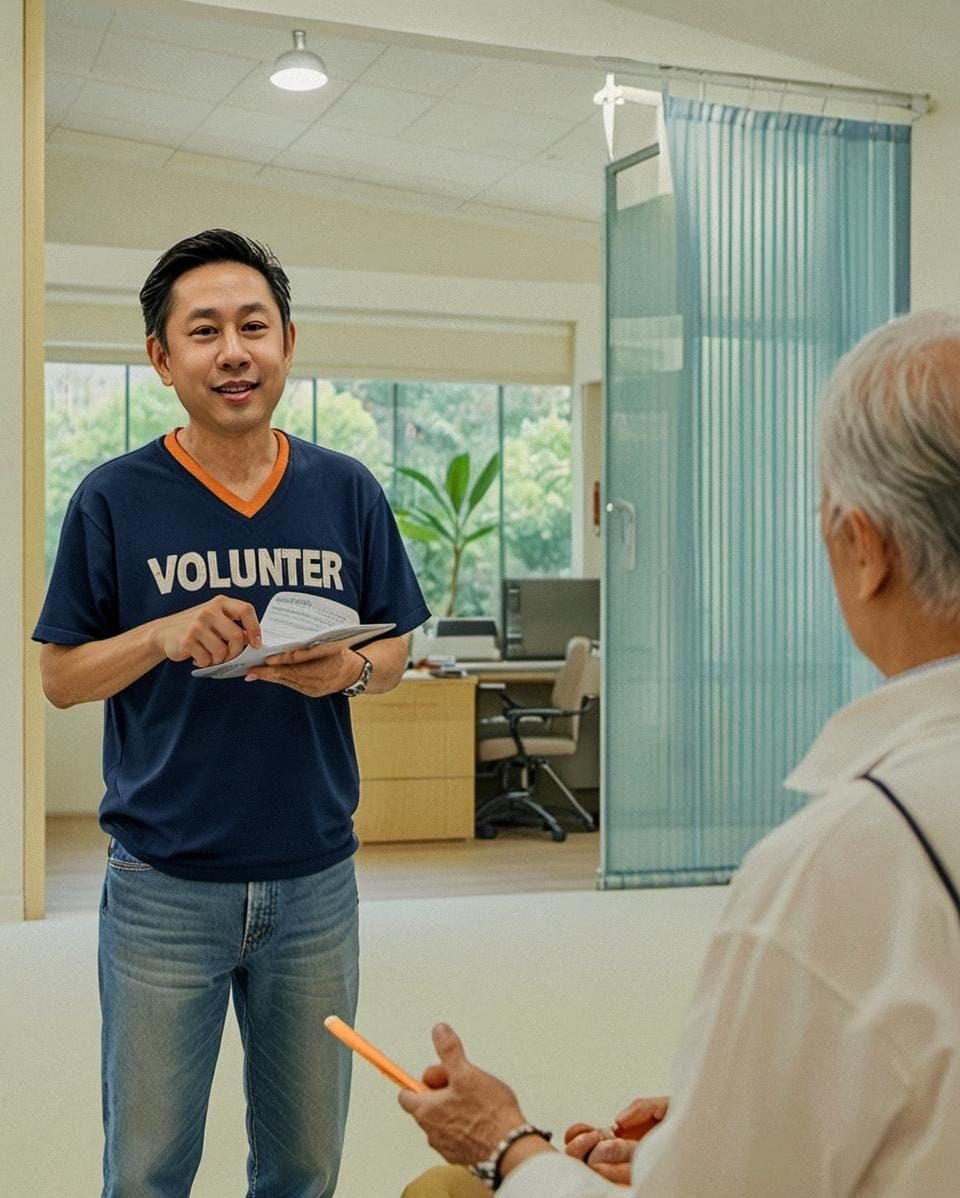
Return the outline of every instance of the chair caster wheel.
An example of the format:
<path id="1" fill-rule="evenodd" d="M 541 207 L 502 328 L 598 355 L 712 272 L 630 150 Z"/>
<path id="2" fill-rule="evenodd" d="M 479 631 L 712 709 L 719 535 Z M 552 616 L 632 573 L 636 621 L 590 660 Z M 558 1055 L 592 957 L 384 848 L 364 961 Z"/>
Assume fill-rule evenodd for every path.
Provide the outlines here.
<path id="1" fill-rule="evenodd" d="M 561 829 L 551 831 L 551 839 L 555 842 L 561 843 L 565 841 L 567 835 L 566 830 Z"/>
<path id="2" fill-rule="evenodd" d="M 496 827 L 489 823 L 481 823 L 476 825 L 475 834 L 476 839 L 490 840 L 497 837 L 498 831 Z"/>

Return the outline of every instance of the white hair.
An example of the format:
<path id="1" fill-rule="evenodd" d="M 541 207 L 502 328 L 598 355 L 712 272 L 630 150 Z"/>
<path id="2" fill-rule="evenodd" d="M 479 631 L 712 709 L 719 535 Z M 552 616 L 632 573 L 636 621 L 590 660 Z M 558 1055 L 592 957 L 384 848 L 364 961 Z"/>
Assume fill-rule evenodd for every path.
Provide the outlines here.
<path id="1" fill-rule="evenodd" d="M 825 387 L 819 419 L 819 468 L 828 508 L 828 527 L 834 530 L 851 509 L 860 508 L 896 543 L 903 558 L 908 585 L 929 614 L 960 616 L 960 315 L 930 310 L 899 317 L 868 335 L 841 359 Z"/>

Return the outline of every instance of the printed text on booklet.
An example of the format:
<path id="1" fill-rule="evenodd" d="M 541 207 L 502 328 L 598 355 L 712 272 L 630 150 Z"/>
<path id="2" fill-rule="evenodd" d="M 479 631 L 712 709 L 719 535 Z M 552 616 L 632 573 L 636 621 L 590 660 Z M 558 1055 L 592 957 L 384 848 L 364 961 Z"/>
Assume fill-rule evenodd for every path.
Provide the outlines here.
<path id="1" fill-rule="evenodd" d="M 262 664 L 272 655 L 331 642 L 353 645 L 394 628 L 394 623 L 362 624 L 358 622 L 358 613 L 347 606 L 319 596 L 295 592 L 280 592 L 272 597 L 261 620 L 262 647 L 257 650 L 248 645 L 235 659 L 225 663 L 193 670 L 192 676 L 218 679 L 243 677 L 250 668 Z"/>

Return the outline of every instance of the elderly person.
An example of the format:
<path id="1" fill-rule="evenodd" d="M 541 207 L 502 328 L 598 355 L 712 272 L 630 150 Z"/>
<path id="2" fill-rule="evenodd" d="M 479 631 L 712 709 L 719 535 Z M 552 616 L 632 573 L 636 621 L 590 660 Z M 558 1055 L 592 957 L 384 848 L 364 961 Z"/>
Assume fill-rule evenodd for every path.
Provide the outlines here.
<path id="1" fill-rule="evenodd" d="M 433 1030 L 440 1062 L 427 1070 L 428 1094 L 401 1093 L 400 1101 L 447 1160 L 473 1167 L 507 1198 L 593 1198 L 625 1192 L 614 1183 L 627 1180 L 634 1198 L 808 1198 L 858 1196 L 946 1198 L 960 1189 L 960 903 L 953 880 L 960 877 L 960 318 L 930 311 L 897 319 L 866 338 L 841 361 L 825 390 L 820 427 L 821 523 L 840 606 L 852 639 L 888 680 L 832 717 L 786 785 L 818 797 L 751 851 L 736 877 L 706 959 L 674 1063 L 672 1099 L 664 1120 L 622 1114 L 617 1132 L 574 1128 L 568 1154 L 555 1151 L 544 1134 L 528 1123 L 509 1087 L 470 1063 L 456 1034 L 443 1024 Z M 408 1195 L 484 1193 L 465 1170 L 438 1170 L 408 1188 Z"/>

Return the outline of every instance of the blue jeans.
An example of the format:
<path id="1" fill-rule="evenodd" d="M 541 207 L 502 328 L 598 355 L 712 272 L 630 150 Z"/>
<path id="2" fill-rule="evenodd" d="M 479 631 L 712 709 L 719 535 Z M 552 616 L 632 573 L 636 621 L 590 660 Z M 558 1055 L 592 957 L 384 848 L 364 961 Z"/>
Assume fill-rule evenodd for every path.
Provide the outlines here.
<path id="1" fill-rule="evenodd" d="M 101 903 L 99 967 L 102 1022 L 103 1107 L 105 1134 L 103 1198 L 187 1198 L 200 1161 L 209 1094 L 231 990 L 243 1043 L 249 1153 L 247 1198 L 329 1198 L 335 1191 L 349 1094 L 351 1054 L 323 1028 L 323 1018 L 332 1012 L 353 1023 L 358 989 L 357 893 L 352 859 L 310 876 L 272 882 L 228 883 L 184 881 L 149 867 L 112 841 Z"/>

